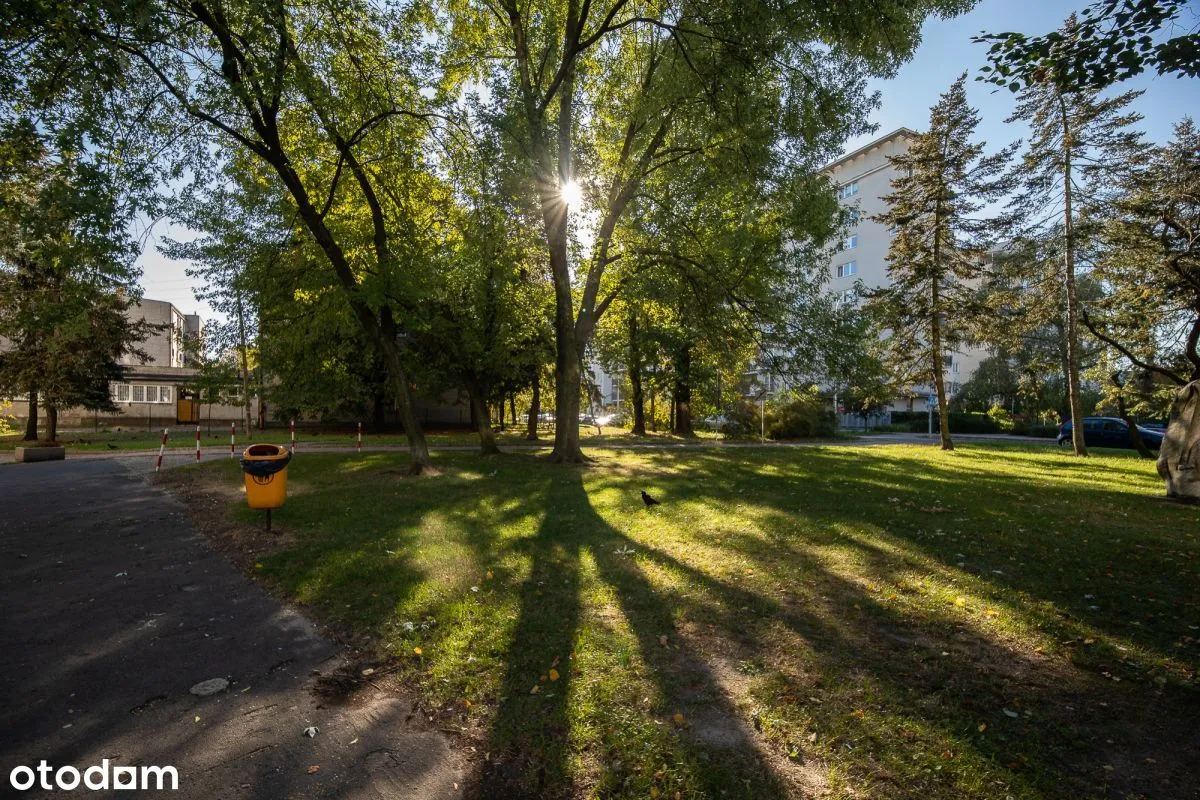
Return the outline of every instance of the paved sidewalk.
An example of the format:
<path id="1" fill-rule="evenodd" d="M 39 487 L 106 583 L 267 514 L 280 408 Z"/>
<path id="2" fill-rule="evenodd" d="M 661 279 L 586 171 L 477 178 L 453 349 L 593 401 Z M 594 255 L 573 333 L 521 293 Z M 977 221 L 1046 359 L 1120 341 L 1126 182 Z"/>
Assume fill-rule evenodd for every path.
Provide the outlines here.
<path id="1" fill-rule="evenodd" d="M 70 459 L 66 462 L 0 467 L 0 609 L 0 796 L 60 797 L 39 788 L 20 795 L 9 786 L 9 772 L 18 765 L 72 765 L 81 770 L 109 758 L 113 765 L 171 765 L 179 770 L 179 798 L 437 798 L 458 796 L 465 766 L 444 735 L 421 727 L 422 715 L 396 695 L 381 692 L 346 704 L 324 703 L 313 691 L 317 673 L 328 674 L 344 662 L 341 650 L 303 618 L 244 577 L 195 530 L 182 505 L 111 459 Z M 191 686 L 214 677 L 230 681 L 227 689 L 205 698 L 188 693 Z M 309 725 L 320 729 L 314 738 L 303 734 Z M 109 795 L 84 790 L 89 798 Z"/>

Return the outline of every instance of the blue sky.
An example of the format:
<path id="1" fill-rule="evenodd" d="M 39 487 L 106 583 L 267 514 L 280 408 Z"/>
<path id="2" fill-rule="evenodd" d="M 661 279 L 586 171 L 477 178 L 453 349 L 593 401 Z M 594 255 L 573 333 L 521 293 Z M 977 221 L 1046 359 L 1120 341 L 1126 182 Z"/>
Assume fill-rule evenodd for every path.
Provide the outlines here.
<path id="1" fill-rule="evenodd" d="M 965 68 L 973 78 L 985 63 L 986 47 L 970 40 L 982 31 L 999 32 L 1014 30 L 1038 35 L 1059 26 L 1072 11 L 1082 9 L 1089 0 L 982 0 L 972 12 L 949 20 L 929 19 L 923 28 L 923 40 L 913 59 L 902 67 L 894 78 L 872 83 L 882 94 L 882 104 L 869 115 L 878 128 L 877 133 L 854 138 L 846 143 L 847 152 L 900 126 L 923 129 L 931 106 Z M 1166 141 L 1173 125 L 1185 114 L 1200 114 L 1200 81 L 1145 74 L 1119 85 L 1115 90 L 1145 89 L 1133 107 L 1145 117 L 1141 127 L 1152 141 Z M 144 273 L 142 284 L 147 297 L 170 301 L 187 313 L 197 311 L 206 318 L 213 318 L 212 310 L 193 299 L 193 282 L 184 275 L 185 264 L 164 259 L 155 249 L 152 242 L 164 234 L 187 239 L 188 233 L 159 222 L 141 260 Z M 1023 125 L 1003 123 L 1013 109 L 1013 96 L 1008 91 L 970 80 L 967 85 L 969 102 L 980 110 L 981 122 L 978 134 L 993 150 L 1026 135 Z M 1200 19 L 1200 7 L 1185 9 L 1183 23 L 1193 28 Z"/>
<path id="2" fill-rule="evenodd" d="M 1085 8 L 1088 0 L 983 0 L 970 13 L 947 20 L 930 19 L 924 24 L 922 42 L 913 59 L 904 65 L 893 79 L 873 81 L 873 87 L 882 93 L 882 104 L 870 117 L 879 126 L 876 134 L 857 137 L 847 142 L 847 152 L 901 126 L 919 130 L 926 125 L 929 109 L 963 70 L 969 71 L 968 100 L 980 113 L 981 121 L 977 134 L 994 150 L 1027 134 L 1023 125 L 1003 123 L 1015 105 L 1013 95 L 1007 90 L 972 80 L 986 63 L 986 45 L 973 43 L 970 38 L 984 31 L 992 33 L 1015 31 L 1037 35 L 1059 27 L 1070 13 Z M 1145 117 L 1141 126 L 1151 141 L 1164 141 L 1170 137 L 1172 126 L 1185 114 L 1200 115 L 1200 80 L 1159 77 L 1151 72 L 1117 85 L 1113 91 L 1146 90 L 1133 107 Z M 1200 19 L 1200 5 L 1184 10 L 1180 22 L 1193 27 Z"/>

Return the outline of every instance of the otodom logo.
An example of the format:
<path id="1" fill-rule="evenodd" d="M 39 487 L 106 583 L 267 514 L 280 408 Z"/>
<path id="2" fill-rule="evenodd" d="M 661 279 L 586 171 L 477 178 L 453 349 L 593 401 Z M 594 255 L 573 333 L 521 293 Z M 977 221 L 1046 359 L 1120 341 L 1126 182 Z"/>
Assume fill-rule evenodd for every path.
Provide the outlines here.
<path id="1" fill-rule="evenodd" d="M 21 792 L 37 787 L 41 789 L 71 791 L 80 788 L 96 791 L 115 790 L 178 790 L 178 773 L 174 766 L 110 766 L 110 759 L 103 759 L 101 764 L 89 767 L 81 771 L 73 766 L 63 766 L 56 769 L 42 759 L 37 767 L 19 766 L 12 769 L 9 776 L 10 785 Z"/>

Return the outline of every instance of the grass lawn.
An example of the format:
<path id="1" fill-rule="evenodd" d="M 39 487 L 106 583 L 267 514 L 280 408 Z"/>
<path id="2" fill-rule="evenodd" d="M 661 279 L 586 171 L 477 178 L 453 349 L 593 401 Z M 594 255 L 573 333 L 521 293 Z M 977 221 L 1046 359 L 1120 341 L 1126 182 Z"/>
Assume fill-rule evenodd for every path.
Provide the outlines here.
<path id="1" fill-rule="evenodd" d="M 141 430 L 80 430 L 60 431 L 58 440 L 73 450 L 83 451 L 130 450 L 157 450 L 161 442 L 162 428 L 153 431 Z M 606 426 L 598 433 L 595 427 L 582 427 L 581 440 L 592 447 L 610 443 L 690 443 L 720 439 L 720 434 L 701 432 L 691 439 L 664 433 L 651 433 L 635 437 L 626 429 Z M 311 444 L 348 447 L 356 445 L 356 434 L 352 431 L 319 431 L 302 429 L 297 432 L 297 447 L 303 448 Z M 466 429 L 444 432 L 430 432 L 425 435 L 429 446 L 478 446 L 478 435 Z M 401 433 L 363 433 L 363 449 L 375 447 L 407 447 L 407 438 Z M 187 426 L 172 426 L 167 443 L 169 448 L 195 448 L 194 429 Z M 208 425 L 201 424 L 202 443 L 205 447 L 229 445 L 228 426 L 214 425 L 210 433 Z M 254 441 L 287 444 L 291 435 L 287 428 L 271 428 L 265 431 L 254 431 Z M 496 434 L 499 444 L 529 444 L 524 437 L 524 428 L 510 428 Z M 0 436 L 0 453 L 22 445 L 22 433 Z M 553 444 L 553 430 L 542 429 L 540 443 L 548 447 Z M 248 444 L 239 429 L 237 443 L 239 450 Z"/>
<path id="2" fill-rule="evenodd" d="M 1196 674 L 1200 653 L 1200 508 L 1166 503 L 1152 464 L 1109 450 L 1082 461 L 1047 447 L 965 446 L 951 453 L 917 446 L 595 451 L 587 468 L 561 468 L 529 453 L 482 458 L 464 452 L 436 456 L 440 474 L 411 479 L 402 453 L 299 454 L 290 468 L 291 497 L 274 518 L 278 534 L 262 533 L 258 516 L 241 507 L 236 464 L 214 463 L 175 471 L 162 479 L 199 502 L 198 489 L 227 519 L 221 535 L 247 549 L 245 568 L 369 650 L 371 666 L 422 698 L 439 724 L 476 748 L 477 795 L 559 797 L 1152 798 L 1194 798 L 1200 785 L 1200 699 Z M 648 511 L 638 497 L 643 487 L 663 503 Z"/>

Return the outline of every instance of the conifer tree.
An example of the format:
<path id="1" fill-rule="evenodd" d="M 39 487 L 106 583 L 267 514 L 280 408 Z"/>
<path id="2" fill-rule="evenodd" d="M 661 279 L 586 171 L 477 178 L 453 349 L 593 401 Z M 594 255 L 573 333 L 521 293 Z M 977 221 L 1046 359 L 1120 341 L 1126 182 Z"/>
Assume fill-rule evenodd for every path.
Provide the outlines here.
<path id="1" fill-rule="evenodd" d="M 985 143 L 972 141 L 980 116 L 967 103 L 964 72 L 932 108 L 928 131 L 916 136 L 905 153 L 889 158 L 901 175 L 892 181 L 892 193 L 885 198 L 890 209 L 876 219 L 896 230 L 888 254 L 889 287 L 873 293 L 872 300 L 891 332 L 890 361 L 904 381 L 930 381 L 937 395 L 941 446 L 947 451 L 953 449 L 948 422 L 946 389 L 943 372 L 946 353 L 968 338 L 968 328 L 976 301 L 973 283 L 981 274 L 983 258 L 996 231 L 1009 222 L 1005 214 L 986 219 L 974 215 L 1004 195 L 1011 184 L 1004 173 L 1017 145 L 1010 145 L 991 155 L 985 155 Z"/>
<path id="2" fill-rule="evenodd" d="M 1152 377 L 1163 395 L 1173 394 L 1174 388 L 1200 378 L 1200 131 L 1190 118 L 1177 124 L 1172 140 L 1163 146 L 1147 148 L 1137 170 L 1130 171 L 1115 186 L 1116 191 L 1101 211 L 1103 220 L 1098 243 L 1094 274 L 1103 287 L 1103 295 L 1084 309 L 1083 322 L 1093 335 L 1115 351 L 1133 370 Z"/>
<path id="3" fill-rule="evenodd" d="M 1018 95 L 1018 104 L 1007 122 L 1024 121 L 1033 129 L 1029 145 L 1013 174 L 1023 188 L 1011 208 L 1031 231 L 1057 226 L 1057 236 L 1061 241 L 1062 261 L 1056 271 L 1061 283 L 1065 309 L 1066 378 L 1071 419 L 1083 419 L 1080 376 L 1079 306 L 1076 287 L 1078 253 L 1084 232 L 1078 229 L 1078 209 L 1095 200 L 1098 190 L 1114 180 L 1137 151 L 1139 134 L 1131 128 L 1141 117 L 1126 108 L 1141 92 L 1128 92 L 1104 99 L 1096 89 L 1076 87 L 1060 77 L 1053 52 L 1045 63 L 1030 65 L 1032 80 Z M 1072 441 L 1076 455 L 1087 455 L 1081 424 L 1072 425 Z M 1062 28 L 1068 41 L 1078 24 L 1072 16 Z"/>

